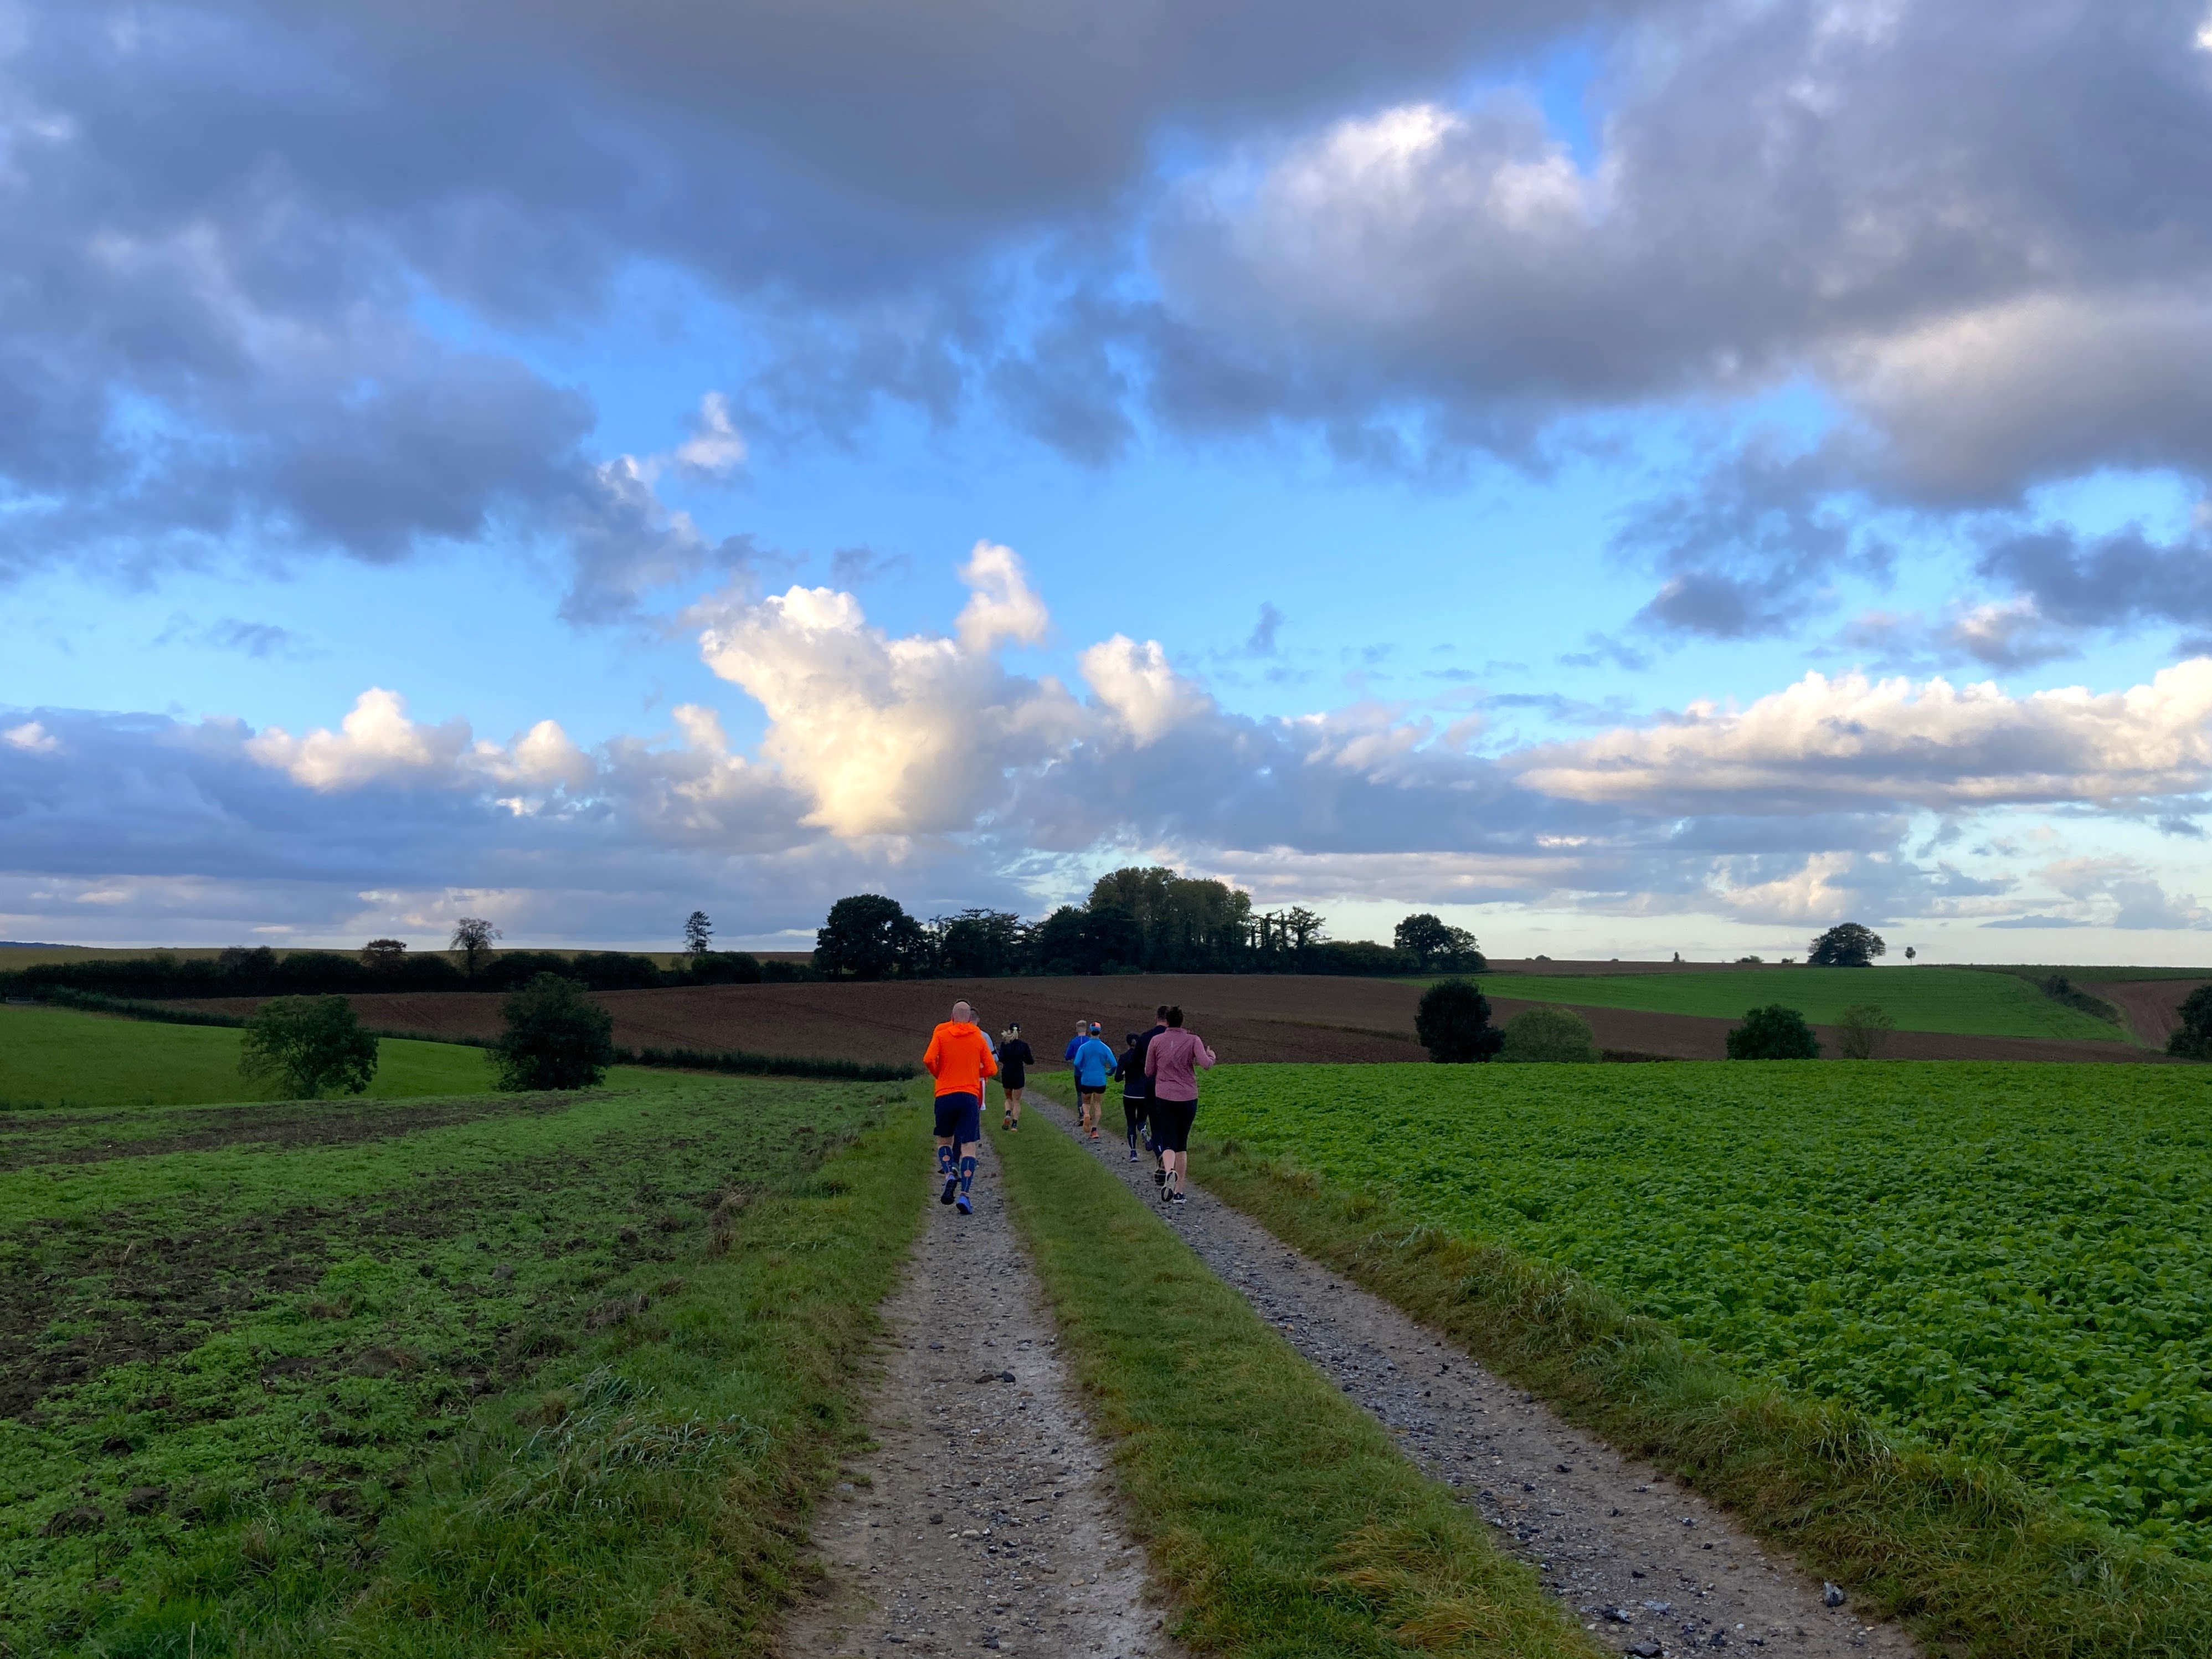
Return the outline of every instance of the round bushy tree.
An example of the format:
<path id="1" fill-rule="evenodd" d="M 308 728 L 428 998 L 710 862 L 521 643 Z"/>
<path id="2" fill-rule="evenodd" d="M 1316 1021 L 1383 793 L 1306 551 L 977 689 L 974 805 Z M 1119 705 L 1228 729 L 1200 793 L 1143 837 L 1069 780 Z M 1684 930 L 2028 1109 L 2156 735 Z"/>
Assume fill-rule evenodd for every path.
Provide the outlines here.
<path id="1" fill-rule="evenodd" d="M 1501 1062 L 1533 1063 L 1592 1063 L 1601 1059 L 1590 1025 L 1570 1008 L 1540 1006 L 1525 1010 L 1505 1025 L 1497 1059 Z"/>
<path id="2" fill-rule="evenodd" d="M 577 983 L 550 972 L 541 972 L 507 995 L 502 1005 L 504 1032 L 491 1051 L 499 1089 L 512 1091 L 568 1090 L 599 1085 L 615 1057 L 611 1013 L 587 1000 Z"/>
<path id="3" fill-rule="evenodd" d="M 1431 987 L 1422 998 L 1415 1018 L 1417 1036 L 1436 1063 L 1486 1062 L 1498 1053 L 1504 1034 L 1490 1025 L 1490 1006 L 1476 984 L 1463 979 L 1450 977 Z"/>
<path id="4" fill-rule="evenodd" d="M 1880 936 L 1860 923 L 1847 922 L 1831 927 L 1813 940 L 1808 951 L 1808 964 L 1816 966 L 1867 967 L 1872 965 L 1872 959 L 1886 953 L 1886 944 Z"/>
<path id="5" fill-rule="evenodd" d="M 1818 1042 L 1801 1012 L 1777 1004 L 1747 1011 L 1742 1024 L 1729 1030 L 1726 1039 L 1728 1057 L 1732 1060 L 1817 1060 L 1821 1054 Z"/>
<path id="6" fill-rule="evenodd" d="M 2166 1050 L 2170 1055 L 2203 1060 L 2212 1060 L 2212 983 L 2194 989 L 2179 1007 L 2180 1025 L 2171 1036 Z"/>
<path id="7" fill-rule="evenodd" d="M 375 1076 L 379 1058 L 376 1037 L 363 1030 L 348 1000 L 341 995 L 278 997 L 264 1003 L 247 1024 L 240 1049 L 240 1072 L 257 1080 L 275 1079 L 289 1097 L 313 1099 L 325 1090 L 361 1094 Z"/>

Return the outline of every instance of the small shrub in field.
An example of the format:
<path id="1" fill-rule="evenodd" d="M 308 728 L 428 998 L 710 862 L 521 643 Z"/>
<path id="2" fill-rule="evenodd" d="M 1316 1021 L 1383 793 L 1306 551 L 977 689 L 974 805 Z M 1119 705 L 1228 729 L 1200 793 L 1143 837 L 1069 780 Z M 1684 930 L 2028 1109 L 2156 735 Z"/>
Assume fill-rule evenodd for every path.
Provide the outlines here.
<path id="1" fill-rule="evenodd" d="M 615 1059 L 611 1014 L 586 1000 L 575 981 L 544 971 L 507 995 L 501 1006 L 505 1030 L 490 1053 L 501 1090 L 513 1091 L 567 1090 L 599 1084 Z"/>
<path id="2" fill-rule="evenodd" d="M 1877 1005 L 1862 1003 L 1847 1006 L 1836 1022 L 1839 1048 L 1844 1058 L 1869 1060 L 1878 1054 L 1883 1041 L 1894 1028 L 1895 1020 Z"/>
<path id="3" fill-rule="evenodd" d="M 1747 1012 L 1743 1024 L 1726 1034 L 1727 1054 L 1730 1060 L 1815 1060 L 1820 1056 L 1820 1045 L 1801 1012 L 1775 1004 Z"/>
<path id="4" fill-rule="evenodd" d="M 375 1037 L 362 1030 L 351 1006 L 343 996 L 284 996 L 265 1002 L 248 1023 L 240 1048 L 240 1069 L 244 1075 L 258 1080 L 275 1079 L 289 1097 L 313 1099 L 327 1090 L 351 1094 L 362 1093 L 376 1075 L 379 1048 Z"/>
<path id="5" fill-rule="evenodd" d="M 1540 1063 L 1548 1062 L 1592 1063 L 1600 1059 L 1590 1026 L 1582 1017 L 1564 1007 L 1540 1006 L 1524 1011 L 1506 1024 L 1497 1058 L 1501 1062 Z"/>
<path id="6" fill-rule="evenodd" d="M 1436 1063 L 1463 1063 L 1486 1061 L 1496 1054 L 1503 1042 L 1503 1034 L 1489 1024 L 1490 1006 L 1475 983 L 1454 977 L 1436 983 L 1423 995 L 1416 1016 L 1416 1036 Z"/>

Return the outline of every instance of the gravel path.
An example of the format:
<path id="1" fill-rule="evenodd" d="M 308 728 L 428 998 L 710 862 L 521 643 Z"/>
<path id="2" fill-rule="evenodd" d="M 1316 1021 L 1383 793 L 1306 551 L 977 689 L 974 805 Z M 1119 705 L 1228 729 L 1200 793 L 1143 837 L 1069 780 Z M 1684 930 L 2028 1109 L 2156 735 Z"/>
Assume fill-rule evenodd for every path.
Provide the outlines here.
<path id="1" fill-rule="evenodd" d="M 1815 1659 L 1916 1655 L 1917 1648 L 1893 1625 L 1868 1626 L 1850 1606 L 1824 1606 L 1824 1585 L 1769 1554 L 1696 1493 L 1575 1428 L 1386 1303 L 1292 1250 L 1251 1219 L 1196 1187 L 1179 1210 L 1154 1205 L 1195 1251 L 1308 1358 L 1391 1430 L 1409 1457 L 1473 1500 L 1504 1547 L 1538 1565 L 1546 1587 L 1571 1604 L 1595 1638 L 1628 1654 L 1649 1656 L 1734 1649 Z M 1112 1132 L 1096 1146 L 1103 1162 L 1149 1202 L 1156 1197 L 1148 1161 L 1129 1164 L 1124 1142 Z M 1073 1115 L 1031 1093 L 1033 1116 L 1073 1133 Z M 1119 1103 L 1110 1102 L 1106 1121 L 1119 1128 Z"/>
<path id="2" fill-rule="evenodd" d="M 1054 1325 L 1005 1210 L 997 1162 L 987 1142 L 980 1158 L 972 1218 L 934 1202 L 904 1285 L 886 1306 L 885 1375 L 871 1417 L 876 1448 L 854 1461 L 815 1524 L 814 1555 L 823 1571 L 818 1595 L 800 1608 L 784 1634 L 783 1651 L 822 1659 L 868 1659 L 979 1650 L 1006 1655 L 1099 1656 L 1101 1659 L 1177 1659 L 1182 1650 L 1163 1635 L 1161 1610 L 1146 1603 L 1146 1559 L 1122 1527 L 1104 1471 L 1105 1459 L 1057 1352 Z"/>

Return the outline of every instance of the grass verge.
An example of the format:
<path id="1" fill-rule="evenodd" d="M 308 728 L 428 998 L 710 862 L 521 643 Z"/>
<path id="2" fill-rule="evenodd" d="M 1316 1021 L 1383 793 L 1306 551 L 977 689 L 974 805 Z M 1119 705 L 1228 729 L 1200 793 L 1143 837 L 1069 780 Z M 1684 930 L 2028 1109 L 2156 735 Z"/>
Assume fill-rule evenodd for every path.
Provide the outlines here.
<path id="1" fill-rule="evenodd" d="M 1194 1166 L 1206 1187 L 1292 1245 L 1341 1272 L 1613 1443 L 1669 1469 L 1729 1509 L 1760 1535 L 1948 1653 L 2008 1659 L 2202 1658 L 2212 1625 L 2212 1571 L 2074 1518 L 1998 1466 L 1895 1444 L 1862 1413 L 1744 1381 L 1573 1273 L 1413 1220 L 1376 1195 L 1345 1190 L 1285 1162 L 1255 1158 L 1231 1142 L 1201 1149 Z"/>
<path id="2" fill-rule="evenodd" d="M 167 1656 L 700 1656 L 761 1652 L 792 1584 L 805 1511 L 860 1425 L 866 1348 L 919 1222 L 925 1122 L 898 1097 L 854 1085 L 694 1081 L 684 1093 L 486 1098 L 368 1113 L 422 1117 L 354 1141 L 256 1142 L 202 1150 L 161 1133 L 97 1162 L 54 1164 L 89 1190 L 68 1206 L 46 1166 L 10 1176 L 9 1284 L 42 1305 L 12 1310 L 11 1329 L 47 1328 L 0 1376 L 34 1407 L 0 1421 L 0 1479 L 21 1502 L 0 1505 L 0 1653 L 162 1659 Z"/>
<path id="3" fill-rule="evenodd" d="M 1135 1531 L 1184 1608 L 1176 1633 L 1194 1649 L 1216 1653 L 1325 1659 L 1424 1652 L 1586 1659 L 1598 1653 L 1522 1565 L 1499 1554 L 1446 1489 L 1420 1474 L 1367 1413 L 1345 1399 L 1082 1148 L 1048 1129 L 1028 1135 L 994 1134 L 1013 1209 L 1060 1325 L 1064 1348 L 1114 1449 L 1117 1480 Z"/>

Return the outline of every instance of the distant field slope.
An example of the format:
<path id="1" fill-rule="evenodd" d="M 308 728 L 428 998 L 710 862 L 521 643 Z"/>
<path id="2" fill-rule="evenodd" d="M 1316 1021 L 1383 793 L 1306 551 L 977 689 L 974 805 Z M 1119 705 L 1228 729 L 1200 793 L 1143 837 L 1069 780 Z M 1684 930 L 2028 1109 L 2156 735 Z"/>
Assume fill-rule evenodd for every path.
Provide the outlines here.
<path id="1" fill-rule="evenodd" d="M 1900 1030 L 2064 1040 L 2125 1040 L 2119 1028 L 2052 1000 L 2026 980 L 2011 975 L 1938 967 L 1839 969 L 1809 968 L 1622 976 L 1496 975 L 1483 981 L 1491 995 L 1519 1000 L 1737 1019 L 1750 1007 L 1778 1002 L 1796 1009 L 1815 1024 L 1833 1024 L 1849 1005 L 1863 1002 L 1880 1005 Z"/>
<path id="2" fill-rule="evenodd" d="M 240 1030 L 137 1022 L 58 1009 L 0 1006 L 0 1104 L 20 1107 L 43 1103 L 104 1106 L 222 1103 L 267 1098 L 271 1091 L 242 1078 L 239 1070 Z M 392 1098 L 483 1092 L 492 1081 L 482 1048 L 386 1038 L 380 1042 L 380 1066 L 368 1097 Z M 623 1067 L 623 1086 L 664 1087 L 663 1074 Z"/>
<path id="3" fill-rule="evenodd" d="M 2078 1511 L 2203 1560 L 2212 1559 L 2212 1082 L 2202 1070 L 1953 1063 L 1874 1066 L 1729 1063 L 1655 1066 L 1224 1067 L 1206 1081 L 1200 1128 L 1356 1188 L 1390 1193 L 1413 1218 L 1569 1266 L 1756 1378 L 1854 1403 L 1911 1435 L 2010 1462 Z"/>

